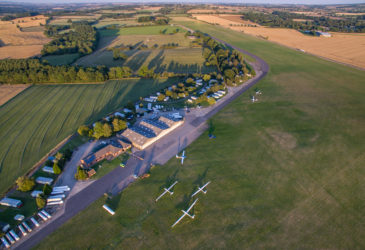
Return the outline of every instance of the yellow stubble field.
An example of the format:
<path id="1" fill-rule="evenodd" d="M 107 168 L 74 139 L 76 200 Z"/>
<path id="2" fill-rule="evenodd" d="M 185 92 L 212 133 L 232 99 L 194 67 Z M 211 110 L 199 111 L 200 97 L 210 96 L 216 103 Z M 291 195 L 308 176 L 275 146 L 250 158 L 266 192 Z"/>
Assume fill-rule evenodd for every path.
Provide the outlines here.
<path id="1" fill-rule="evenodd" d="M 365 34 L 345 33 L 331 33 L 333 37 L 317 37 L 305 35 L 294 29 L 278 28 L 270 28 L 261 26 L 255 27 L 240 26 L 245 21 L 240 21 L 239 16 L 234 17 L 225 15 L 194 15 L 195 19 L 215 24 L 241 32 L 263 38 L 292 48 L 299 49 L 312 54 L 365 69 Z"/>
<path id="2" fill-rule="evenodd" d="M 21 28 L 40 27 L 40 24 L 44 25 L 46 22 L 46 18 L 42 15 L 37 16 L 20 18 L 10 21 L 0 21 L 0 59 L 11 58 L 26 58 L 38 55 L 43 47 L 43 45 L 51 40 L 44 35 L 42 31 L 21 31 L 17 26 L 18 24 Z"/>

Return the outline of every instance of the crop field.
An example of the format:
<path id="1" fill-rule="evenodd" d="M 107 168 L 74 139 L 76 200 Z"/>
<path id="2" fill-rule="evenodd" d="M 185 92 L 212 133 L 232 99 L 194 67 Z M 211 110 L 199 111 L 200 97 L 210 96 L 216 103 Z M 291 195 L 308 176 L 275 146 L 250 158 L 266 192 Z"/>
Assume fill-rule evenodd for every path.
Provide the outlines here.
<path id="1" fill-rule="evenodd" d="M 43 27 L 40 28 L 40 24 L 45 24 L 45 16 L 36 16 L 34 17 L 30 17 L 20 18 L 10 21 L 0 21 L 0 42 L 2 46 L 0 48 L 0 59 L 9 58 L 25 58 L 38 55 L 43 47 L 43 45 L 51 40 L 43 35 Z M 23 31 L 16 27 L 19 25 Z"/>
<path id="2" fill-rule="evenodd" d="M 18 94 L 24 90 L 30 86 L 26 84 L 7 85 L 5 84 L 0 84 L 0 106 L 2 105 Z"/>
<path id="3" fill-rule="evenodd" d="M 77 16 L 70 15 L 72 16 L 57 16 L 52 19 L 49 23 L 51 25 L 69 25 L 68 21 L 70 18 L 73 22 L 84 21 L 95 21 L 102 15 L 100 14 L 95 14 L 93 15 Z"/>
<path id="4" fill-rule="evenodd" d="M 116 30 L 100 30 L 100 36 L 104 36 L 133 35 L 157 35 L 161 34 L 160 32 L 167 35 L 169 34 L 173 34 L 174 30 L 178 29 L 178 32 L 183 32 L 185 33 L 186 31 L 179 27 L 175 27 L 166 25 L 157 25 L 159 26 L 154 25 L 152 26 L 132 27 L 120 28 L 122 29 Z"/>
<path id="5" fill-rule="evenodd" d="M 54 55 L 46 56 L 42 57 L 42 60 L 46 60 L 52 65 L 67 65 L 72 63 L 80 57 L 81 56 L 77 53 L 73 53 L 71 54 L 58 55 Z"/>
<path id="6" fill-rule="evenodd" d="M 189 47 L 191 40 L 187 38 L 185 38 L 183 33 L 179 33 L 171 35 L 127 35 L 111 36 L 101 37 L 99 41 L 98 48 L 110 48 L 119 46 L 123 45 L 128 46 L 126 45 L 144 44 L 150 47 L 154 46 L 156 44 L 159 46 L 170 43 L 178 43 L 180 47 Z"/>
<path id="7" fill-rule="evenodd" d="M 171 49 L 163 50 L 159 49 L 147 50 L 134 50 L 124 52 L 130 57 L 125 61 L 117 60 L 113 60 L 113 52 L 107 50 L 99 51 L 87 56 L 85 56 L 77 60 L 75 64 L 85 66 L 91 66 L 104 65 L 108 67 L 123 66 L 129 66 L 132 70 L 137 71 L 141 67 L 145 65 L 150 68 L 155 67 L 156 72 L 168 71 L 178 73 L 211 72 L 215 70 L 215 67 L 208 67 L 204 66 L 204 59 L 202 56 L 202 48 L 182 48 L 180 49 Z"/>
<path id="8" fill-rule="evenodd" d="M 333 32 L 331 38 L 321 37 L 316 37 L 302 34 L 302 33 L 293 29 L 279 28 L 255 27 L 250 27 L 234 26 L 240 23 L 227 20 L 226 18 L 214 15 L 193 15 L 198 19 L 210 23 L 218 24 L 228 28 L 248 34 L 260 37 L 264 37 L 271 41 L 279 43 L 292 48 L 305 50 L 307 52 L 333 60 L 363 68 L 365 68 L 365 42 L 364 44 L 365 34 L 343 33 L 337 33 Z"/>
<path id="9" fill-rule="evenodd" d="M 137 100 L 140 96 L 144 96 L 174 83 L 173 79 L 169 81 L 163 80 L 125 80 L 121 81 L 110 81 L 104 84 L 44 85 L 31 86 L 20 94 L 4 105 L 0 107 L 0 136 L 1 140 L 0 151 L 0 192 L 2 193 L 13 184 L 16 178 L 24 174 L 40 159 L 55 146 L 70 134 L 75 132 L 79 125 L 84 124 L 88 124 L 121 107 L 129 101 Z"/>
<path id="10" fill-rule="evenodd" d="M 138 23 L 136 19 L 134 18 L 116 19 L 111 18 L 107 18 L 105 19 L 99 20 L 96 24 L 92 25 L 95 26 L 93 27 L 100 28 L 111 25 L 143 25 L 143 23 Z"/>
<path id="11" fill-rule="evenodd" d="M 292 50 L 270 42 L 227 29 L 198 22 L 180 22 L 186 26 L 211 34 L 260 56 L 270 64 L 270 73 L 257 85 L 262 91 L 257 103 L 250 103 L 251 90 L 241 96 L 212 118 L 216 139 L 209 139 L 207 131 L 187 148 L 187 158 L 182 167 L 177 159 L 171 159 L 166 165 L 154 167 L 150 178 L 137 181 L 120 194 L 107 202 L 117 213 L 111 217 L 102 207 L 106 200 L 102 198 L 80 213 L 43 241 L 36 249 L 101 249 L 105 248 L 120 249 L 302 249 L 361 249 L 365 247 L 364 212 L 365 173 L 364 169 L 365 157 L 365 98 L 364 72 Z M 198 194 L 199 200 L 192 212 L 196 215 L 194 221 L 186 217 L 172 230 L 171 226 L 192 200 L 190 196 L 197 186 L 211 180 L 207 194 Z M 162 189 L 175 180 L 179 181 L 172 196 L 167 195 L 157 203 L 153 200 L 160 194 Z"/>

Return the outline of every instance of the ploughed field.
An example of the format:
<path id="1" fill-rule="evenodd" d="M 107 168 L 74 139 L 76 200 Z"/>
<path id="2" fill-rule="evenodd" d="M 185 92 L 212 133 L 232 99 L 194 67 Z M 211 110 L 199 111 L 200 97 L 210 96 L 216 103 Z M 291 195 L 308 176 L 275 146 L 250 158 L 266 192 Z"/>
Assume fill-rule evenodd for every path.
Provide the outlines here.
<path id="1" fill-rule="evenodd" d="M 46 85 L 38 85 L 29 87 L 7 103 L 0 107 L 0 136 L 1 140 L 0 151 L 0 192 L 3 193 L 13 184 L 16 178 L 24 174 L 49 151 L 69 135 L 75 132 L 80 125 L 85 124 L 89 124 L 109 113 L 120 108 L 128 102 L 137 100 L 140 96 L 144 96 L 172 84 L 173 80 L 155 80 L 144 79 L 140 80 L 132 80 L 110 81 L 104 84 Z"/>
<path id="2" fill-rule="evenodd" d="M 160 248 L 189 249 L 193 248 L 264 249 L 270 248 L 283 249 L 303 248 L 328 249 L 353 249 L 365 247 L 364 212 L 365 200 L 364 196 L 365 188 L 364 178 L 365 148 L 365 98 L 365 72 L 310 56 L 269 42 L 227 29 L 198 22 L 179 21 L 184 25 L 217 37 L 260 56 L 270 64 L 270 73 L 257 85 L 262 91 L 262 95 L 257 96 L 259 102 L 251 103 L 250 96 L 254 91 L 248 91 L 212 118 L 216 139 L 208 139 L 208 130 L 187 148 L 185 161 L 182 167 L 178 159 L 173 158 L 166 165 L 154 167 L 149 178 L 138 181 L 106 203 L 117 213 L 111 217 L 102 207 L 106 198 L 100 199 L 41 242 L 37 249 L 100 248 Z M 190 196 L 197 186 L 209 181 L 213 181 L 207 188 L 207 194 L 198 194 L 199 201 L 191 212 L 195 214 L 195 220 L 185 217 L 172 231 L 171 226 L 181 215 L 181 209 L 186 209 L 192 200 Z M 155 199 L 175 178 L 179 181 L 172 196 L 166 195 L 156 203 Z"/>

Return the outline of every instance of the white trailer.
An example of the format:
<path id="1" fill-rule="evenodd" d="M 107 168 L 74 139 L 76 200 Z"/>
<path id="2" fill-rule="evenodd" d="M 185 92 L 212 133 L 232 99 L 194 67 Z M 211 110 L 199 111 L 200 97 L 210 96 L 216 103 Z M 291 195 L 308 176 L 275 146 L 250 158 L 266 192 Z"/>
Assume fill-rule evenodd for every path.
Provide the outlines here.
<path id="1" fill-rule="evenodd" d="M 26 222 L 22 222 L 22 225 L 25 227 L 23 228 L 27 228 L 25 229 L 30 233 L 32 230 Z"/>
<path id="2" fill-rule="evenodd" d="M 52 191 L 53 189 L 53 191 L 58 190 L 62 190 L 69 191 L 70 189 L 70 187 L 66 185 L 64 186 L 57 186 L 53 187 Z"/>
<path id="3" fill-rule="evenodd" d="M 38 222 L 32 217 L 30 219 L 35 226 L 38 227 L 40 226 Z"/>
<path id="4" fill-rule="evenodd" d="M 63 190 L 54 190 L 56 191 L 52 191 L 51 194 L 51 195 L 55 195 L 62 194 L 66 191 Z"/>
<path id="5" fill-rule="evenodd" d="M 65 198 L 65 195 L 64 194 L 61 194 L 57 195 L 53 195 L 48 197 L 48 199 L 61 199 Z"/>
<path id="6" fill-rule="evenodd" d="M 51 202 L 55 202 L 62 201 L 62 198 L 52 198 L 50 199 L 51 198 L 47 199 L 47 203 Z"/>
<path id="7" fill-rule="evenodd" d="M 20 237 L 12 230 L 9 231 L 9 232 L 13 238 L 17 241 L 21 240 L 20 239 Z"/>
<path id="8" fill-rule="evenodd" d="M 115 213 L 112 209 L 105 204 L 104 203 L 103 208 L 107 211 L 112 215 L 116 214 Z"/>
<path id="9" fill-rule="evenodd" d="M 39 211 L 42 213 L 49 219 L 51 218 L 51 215 L 47 212 L 44 210 Z"/>
<path id="10" fill-rule="evenodd" d="M 64 201 L 61 200 L 57 201 L 50 202 L 48 203 L 47 201 L 47 206 L 58 205 L 63 204 L 63 202 Z"/>
<path id="11" fill-rule="evenodd" d="M 5 235 L 7 239 L 8 239 L 11 244 L 14 244 L 15 242 L 15 241 L 12 236 L 8 233 Z"/>
<path id="12" fill-rule="evenodd" d="M 48 219 L 47 217 L 40 212 L 38 212 L 38 216 L 44 220 L 45 221 L 49 220 Z"/>
<path id="13" fill-rule="evenodd" d="M 8 242 L 5 238 L 6 237 L 2 237 L 1 240 L 6 248 L 10 248 L 10 244 Z"/>
<path id="14" fill-rule="evenodd" d="M 27 232 L 24 227 L 20 224 L 19 226 L 18 224 L 18 227 L 24 237 L 25 236 L 27 235 Z"/>

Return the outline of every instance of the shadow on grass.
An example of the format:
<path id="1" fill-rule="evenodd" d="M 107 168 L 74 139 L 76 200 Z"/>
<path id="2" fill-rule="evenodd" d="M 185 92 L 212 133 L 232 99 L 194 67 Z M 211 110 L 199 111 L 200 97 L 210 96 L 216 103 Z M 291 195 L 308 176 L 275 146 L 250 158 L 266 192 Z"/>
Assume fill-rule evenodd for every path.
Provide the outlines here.
<path id="1" fill-rule="evenodd" d="M 122 196 L 122 192 L 121 192 L 118 194 L 113 196 L 109 196 L 106 200 L 106 204 L 113 210 L 116 210 L 119 206 L 120 201 Z"/>

